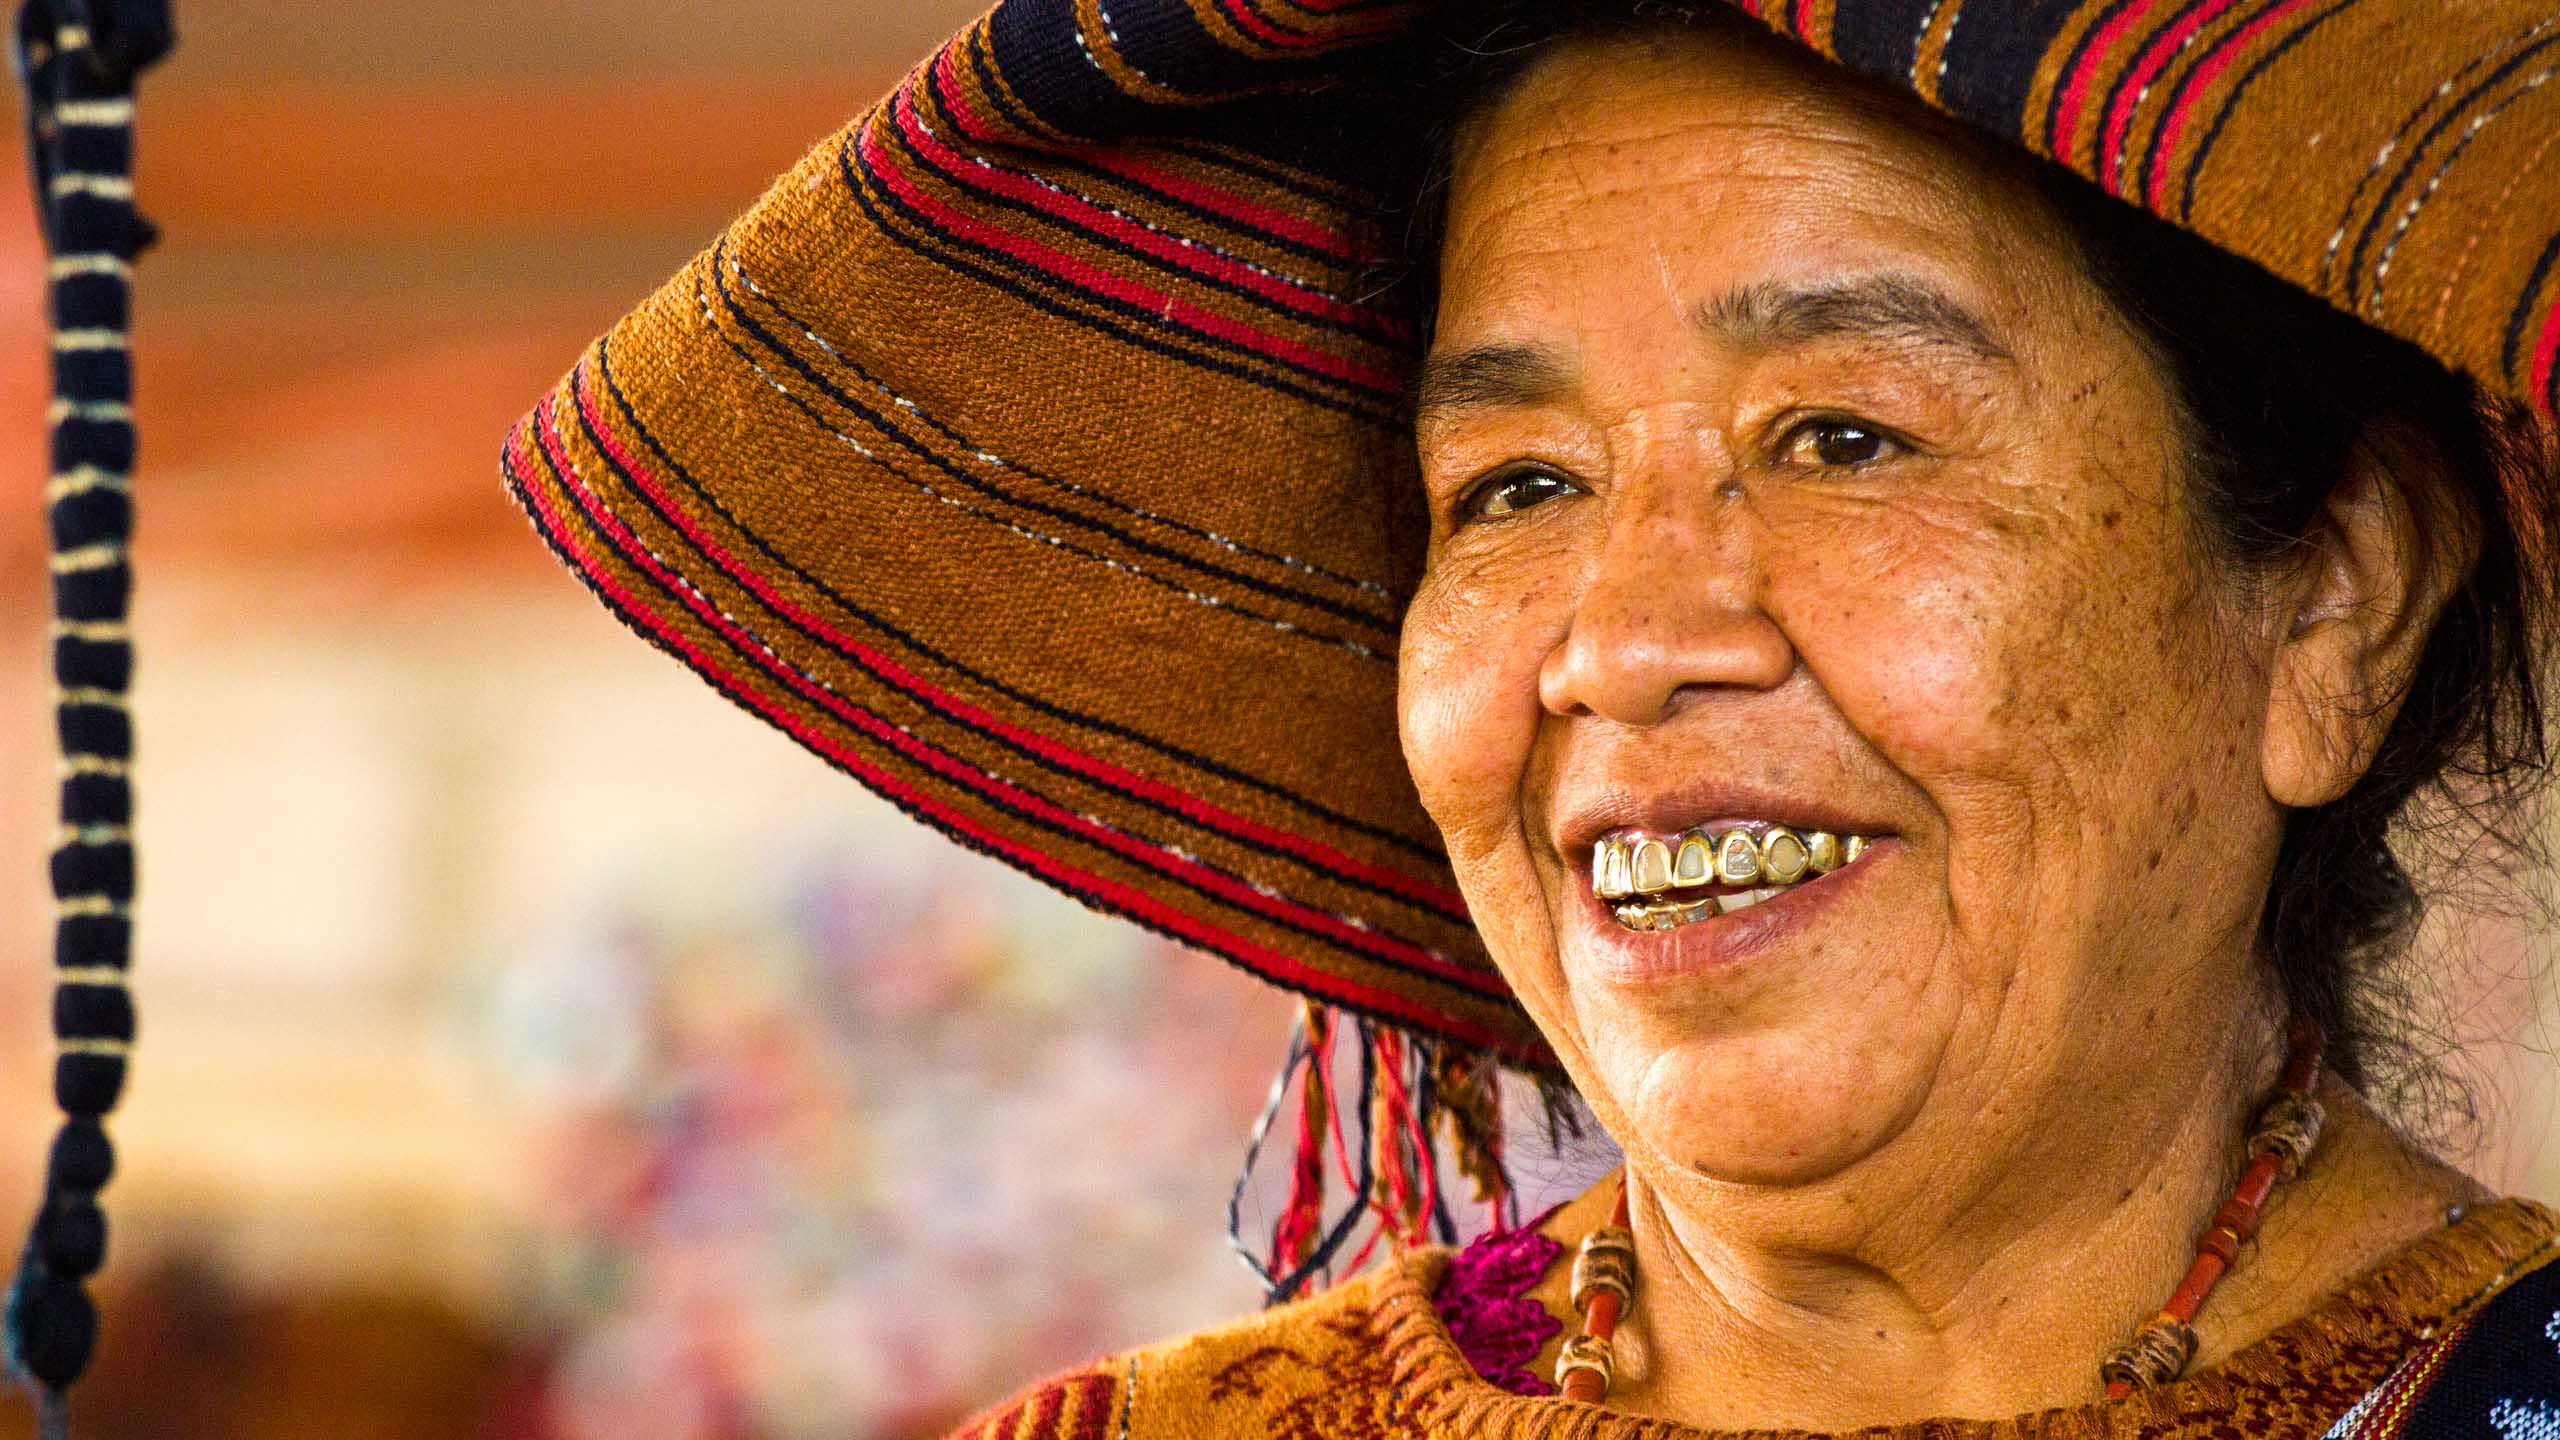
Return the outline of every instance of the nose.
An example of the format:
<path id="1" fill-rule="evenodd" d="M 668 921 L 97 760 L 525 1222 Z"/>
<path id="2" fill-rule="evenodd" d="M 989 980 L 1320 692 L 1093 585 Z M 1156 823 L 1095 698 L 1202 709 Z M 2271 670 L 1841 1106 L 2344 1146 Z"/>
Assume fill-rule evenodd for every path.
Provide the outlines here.
<path id="1" fill-rule="evenodd" d="M 1790 639 L 1763 607 L 1757 530 L 1739 486 L 1690 470 L 1634 486 L 1610 518 L 1601 552 L 1593 559 L 1564 639 L 1545 657 L 1540 674 L 1541 701 L 1552 714 L 1588 714 L 1639 727 L 1659 723 L 1694 701 L 1720 691 L 1761 691 L 1782 685 L 1795 666 Z"/>

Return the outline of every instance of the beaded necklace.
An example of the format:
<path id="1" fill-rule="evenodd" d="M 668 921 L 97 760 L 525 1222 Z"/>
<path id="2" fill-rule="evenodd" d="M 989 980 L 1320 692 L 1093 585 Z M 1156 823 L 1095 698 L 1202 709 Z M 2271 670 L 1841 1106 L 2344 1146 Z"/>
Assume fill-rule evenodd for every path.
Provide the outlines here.
<path id="1" fill-rule="evenodd" d="M 2182 1373 L 2196 1351 L 2195 1319 L 2240 1249 L 2257 1231 L 2264 1205 L 2276 1184 L 2295 1175 L 2317 1142 L 2324 1114 L 2313 1095 L 2326 1038 L 2316 1022 L 2297 1018 L 2288 1028 L 2288 1058 L 2277 1088 L 2258 1116 L 2247 1146 L 2250 1157 L 2235 1188 L 2200 1239 L 2189 1271 L 2163 1307 L 2098 1367 L 2109 1400 L 2168 1383 Z M 1572 1271 L 1571 1303 L 1583 1316 L 1582 1331 L 1563 1343 L 1555 1377 L 1565 1399 L 1598 1405 L 1605 1398 L 1615 1369 L 1611 1340 L 1635 1287 L 1635 1258 L 1626 1185 L 1622 1177 L 1609 1223 L 1583 1237 Z"/>

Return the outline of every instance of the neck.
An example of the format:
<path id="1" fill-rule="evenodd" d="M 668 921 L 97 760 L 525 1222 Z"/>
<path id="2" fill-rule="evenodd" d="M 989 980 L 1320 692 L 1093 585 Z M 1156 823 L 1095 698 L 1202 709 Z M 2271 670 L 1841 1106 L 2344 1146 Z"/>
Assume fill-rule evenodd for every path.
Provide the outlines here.
<path id="1" fill-rule="evenodd" d="M 1619 1332 L 1611 1408 L 1714 1427 L 1837 1430 L 1937 1416 L 1993 1418 L 2100 1398 L 2098 1367 L 2173 1290 L 2194 1257 L 2196 1240 L 2238 1176 L 2244 1137 L 2279 1064 L 2273 1027 L 2259 1020 L 2196 1050 L 2194 1068 L 2111 1087 L 2082 1072 L 2074 1083 L 2112 1097 L 2104 1112 L 2074 1116 L 2031 1105 L 2036 1120 L 2003 1137 L 1996 1113 L 1976 1107 L 1940 1135 L 1923 1123 L 1848 1175 L 1781 1193 L 1731 1186 L 1633 1158 L 1629 1182 L 1640 1277 L 1633 1317 Z M 2338 1283 L 2431 1225 L 2467 1182 L 2412 1152 L 2341 1085 L 2323 1089 L 2336 1123 L 2304 1175 L 2276 1192 L 2258 1242 L 2227 1279 L 2198 1323 L 2201 1366 L 2305 1311 Z M 1986 1154 L 1999 1165 L 1961 1163 Z"/>

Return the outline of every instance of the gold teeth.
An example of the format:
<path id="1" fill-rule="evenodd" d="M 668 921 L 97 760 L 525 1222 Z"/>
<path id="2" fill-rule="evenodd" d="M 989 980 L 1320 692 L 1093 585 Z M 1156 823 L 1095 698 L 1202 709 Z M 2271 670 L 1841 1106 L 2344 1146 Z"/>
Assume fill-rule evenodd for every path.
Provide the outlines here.
<path id="1" fill-rule="evenodd" d="M 1661 840 L 1648 838 L 1637 842 L 1632 849 L 1631 866 L 1634 889 L 1640 894 L 1654 894 L 1671 888 L 1673 881 L 1673 855 L 1670 847 Z"/>
<path id="2" fill-rule="evenodd" d="M 1595 895 L 1613 901 L 1711 884 L 1738 885 L 1788 885 L 1856 863 L 1870 843 L 1869 837 L 1818 831 L 1801 833 L 1784 826 L 1772 826 L 1761 836 L 1738 828 L 1718 836 L 1694 829 L 1671 841 L 1653 837 L 1603 839 L 1594 848 L 1592 879 Z"/>
<path id="3" fill-rule="evenodd" d="M 1713 871 L 1715 849 L 1702 834 L 1693 832 L 1683 836 L 1676 853 L 1674 864 L 1674 884 L 1682 886 L 1700 886 L 1708 883 Z"/>
<path id="4" fill-rule="evenodd" d="M 1845 862 L 1842 844 L 1838 837 L 1828 832 L 1813 832 L 1804 837 L 1807 847 L 1807 868 L 1817 875 L 1830 873 Z"/>
<path id="5" fill-rule="evenodd" d="M 1730 885 L 1750 884 L 1760 877 L 1761 853 L 1757 842 L 1748 832 L 1737 830 L 1726 833 L 1717 843 L 1715 868 L 1717 880 Z"/>
<path id="6" fill-rule="evenodd" d="M 1764 878 L 1775 884 L 1791 884 L 1802 879 L 1808 869 L 1810 853 L 1806 842 L 1794 832 L 1783 827 L 1776 827 L 1761 839 L 1761 873 Z"/>

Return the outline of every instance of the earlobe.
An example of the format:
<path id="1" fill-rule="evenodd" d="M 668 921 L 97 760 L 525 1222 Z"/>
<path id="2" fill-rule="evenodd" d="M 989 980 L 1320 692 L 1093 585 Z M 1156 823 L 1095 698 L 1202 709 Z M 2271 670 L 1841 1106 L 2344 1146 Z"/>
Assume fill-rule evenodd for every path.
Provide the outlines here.
<path id="1" fill-rule="evenodd" d="M 2262 734 L 2262 765 L 2269 798 L 2296 809 L 2328 803 L 2347 793 L 2370 765 L 2399 710 L 2437 618 L 2477 554 L 2477 538 L 2436 507 L 2424 507 L 2412 497 L 2431 493 L 2431 460 L 2403 437 L 2370 425 L 2351 451 L 2346 473 L 2325 503 L 2298 568 L 2283 587 L 2286 632 L 2271 655 L 2267 717 Z"/>

